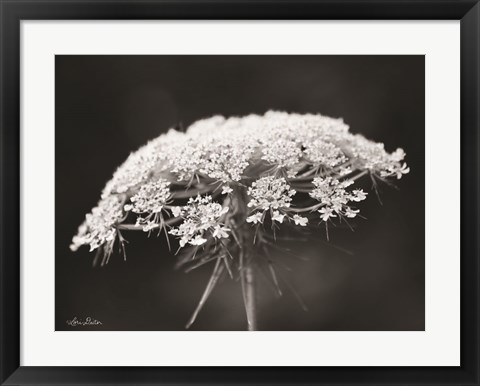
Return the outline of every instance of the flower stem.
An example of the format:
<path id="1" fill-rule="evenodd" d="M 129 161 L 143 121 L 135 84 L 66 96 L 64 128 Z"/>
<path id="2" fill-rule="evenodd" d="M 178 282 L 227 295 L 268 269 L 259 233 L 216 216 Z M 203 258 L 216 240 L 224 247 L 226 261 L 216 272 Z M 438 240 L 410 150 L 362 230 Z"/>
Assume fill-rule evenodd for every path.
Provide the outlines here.
<path id="1" fill-rule="evenodd" d="M 254 268 L 251 262 L 247 261 L 244 268 L 244 282 L 245 304 L 248 322 L 248 331 L 254 331 L 258 329 L 257 312 L 256 286 Z"/>

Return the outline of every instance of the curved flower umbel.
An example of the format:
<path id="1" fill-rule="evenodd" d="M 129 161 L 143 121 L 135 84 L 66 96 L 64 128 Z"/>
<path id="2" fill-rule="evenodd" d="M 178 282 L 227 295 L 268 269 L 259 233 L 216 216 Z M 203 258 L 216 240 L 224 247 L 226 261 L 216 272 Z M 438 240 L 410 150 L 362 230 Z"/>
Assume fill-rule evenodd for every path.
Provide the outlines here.
<path id="1" fill-rule="evenodd" d="M 257 327 L 251 292 L 255 266 L 268 264 L 268 271 L 272 273 L 272 281 L 278 286 L 272 261 L 265 258 L 263 252 L 267 247 L 268 233 L 280 227 L 299 229 L 357 217 L 359 210 L 355 205 L 366 199 L 367 193 L 354 186 L 357 180 L 368 174 L 374 183 L 390 178 L 399 179 L 411 171 L 404 161 L 405 153 L 401 148 L 389 154 L 382 143 L 373 142 L 358 134 L 352 134 L 342 119 L 336 119 L 316 114 L 290 114 L 283 112 L 268 111 L 264 116 L 255 115 L 227 118 L 217 116 L 195 122 L 184 133 L 171 129 L 131 154 L 116 171 L 103 190 L 98 204 L 86 217 L 71 245 L 73 251 L 86 244 L 107 262 L 117 238 L 123 247 L 122 231 L 136 230 L 164 232 L 168 238 L 178 238 L 181 262 L 189 269 L 211 262 L 215 262 L 210 282 L 189 324 L 193 321 L 212 289 L 223 274 L 227 273 L 233 278 L 240 276 L 250 330 Z M 271 229 L 264 225 L 271 222 Z"/>

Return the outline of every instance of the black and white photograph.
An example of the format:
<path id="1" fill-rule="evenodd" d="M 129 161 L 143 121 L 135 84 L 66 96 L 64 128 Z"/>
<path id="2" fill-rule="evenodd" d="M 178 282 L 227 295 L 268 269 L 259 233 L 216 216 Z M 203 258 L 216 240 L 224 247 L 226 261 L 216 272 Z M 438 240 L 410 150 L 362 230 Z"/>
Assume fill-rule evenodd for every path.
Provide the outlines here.
<path id="1" fill-rule="evenodd" d="M 55 55 L 55 331 L 357 331 L 425 331 L 425 55 Z"/>
<path id="2" fill-rule="evenodd" d="M 42 0 L 30 1 L 0 0 L 0 89 L 0 213 L 0 386 L 19 385 L 334 385 L 477 385 L 479 381 L 479 252 L 480 0 L 356 1 L 230 1 Z"/>

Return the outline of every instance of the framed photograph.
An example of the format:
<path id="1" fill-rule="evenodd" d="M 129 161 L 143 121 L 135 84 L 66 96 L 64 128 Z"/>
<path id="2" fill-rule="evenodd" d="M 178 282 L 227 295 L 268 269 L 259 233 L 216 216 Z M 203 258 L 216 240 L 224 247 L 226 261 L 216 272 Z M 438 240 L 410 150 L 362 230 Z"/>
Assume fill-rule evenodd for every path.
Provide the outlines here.
<path id="1" fill-rule="evenodd" d="M 428 384 L 479 385 L 479 252 L 478 247 L 480 6 L 477 1 L 267 1 L 58 1 L 0 1 L 1 23 L 1 291 L 0 385 L 81 384 L 237 385 Z"/>

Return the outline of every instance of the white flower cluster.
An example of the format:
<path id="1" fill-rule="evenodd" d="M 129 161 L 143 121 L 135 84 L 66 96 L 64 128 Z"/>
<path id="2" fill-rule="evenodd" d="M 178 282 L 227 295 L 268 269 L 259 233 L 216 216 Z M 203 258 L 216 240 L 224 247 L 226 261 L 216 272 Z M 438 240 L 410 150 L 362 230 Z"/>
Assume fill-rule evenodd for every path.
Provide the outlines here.
<path id="1" fill-rule="evenodd" d="M 390 154 L 384 149 L 384 145 L 350 133 L 349 128 L 342 120 L 314 114 L 292 114 L 271 111 L 262 116 L 256 115 L 227 118 L 217 116 L 195 122 L 184 132 L 170 130 L 129 155 L 127 159 L 116 171 L 101 193 L 102 200 L 86 219 L 73 240 L 72 249 L 76 249 L 81 245 L 89 245 L 92 250 L 104 244 L 106 250 L 111 250 L 117 234 L 117 226 L 129 217 L 128 213 L 135 213 L 137 217 L 135 226 L 126 223 L 124 229 L 138 228 L 146 232 L 156 228 L 167 230 L 170 225 L 183 219 L 179 226 L 170 229 L 168 233 L 180 237 L 180 245 L 203 245 L 210 238 L 217 239 L 228 238 L 233 227 L 240 227 L 245 221 L 250 224 L 262 224 L 268 213 L 274 224 L 289 222 L 298 226 L 307 226 L 309 219 L 301 216 L 311 204 L 311 198 L 318 200 L 315 209 L 325 221 L 335 217 L 355 217 L 359 211 L 349 206 L 350 202 L 364 200 L 365 194 L 361 190 L 347 191 L 348 184 L 360 175 L 368 173 L 375 178 L 401 177 L 410 171 L 404 162 L 405 154 L 401 148 Z M 245 206 L 243 217 L 238 215 L 239 208 L 234 207 L 235 216 L 225 216 L 226 212 L 238 201 L 234 196 L 247 194 L 251 199 Z M 186 206 L 179 207 L 179 200 L 188 199 Z M 220 202 L 213 202 L 212 196 L 218 193 Z M 168 203 L 174 202 L 178 206 L 171 208 Z M 295 196 L 297 191 L 303 194 Z M 163 219 L 168 216 L 168 223 Z"/>
<path id="2" fill-rule="evenodd" d="M 79 227 L 77 235 L 73 239 L 69 249 L 76 251 L 81 245 L 90 245 L 90 252 L 96 249 L 103 245 L 107 253 L 112 249 L 117 233 L 116 224 L 122 220 L 123 214 L 122 208 L 123 203 L 118 196 L 110 196 L 100 200 L 96 207 L 94 207 L 90 213 L 86 215 L 84 223 Z"/>
<path id="3" fill-rule="evenodd" d="M 350 201 L 359 202 L 365 199 L 367 194 L 361 189 L 354 190 L 350 192 L 346 190 L 354 182 L 350 180 L 339 181 L 338 179 L 331 177 L 317 177 L 312 180 L 315 187 L 310 193 L 311 197 L 319 201 L 318 210 L 323 221 L 327 221 L 331 218 L 337 217 L 337 215 L 353 218 L 359 213 L 359 210 L 354 209 L 347 205 Z"/>
<path id="4" fill-rule="evenodd" d="M 185 220 L 177 227 L 170 229 L 169 233 L 180 238 L 180 247 L 184 247 L 187 243 L 196 246 L 201 245 L 207 242 L 207 238 L 210 234 L 214 239 L 229 238 L 230 229 L 222 223 L 222 219 L 229 209 L 228 207 L 222 207 L 221 203 L 212 202 L 212 196 L 206 196 L 202 197 L 200 195 L 194 198 L 190 198 L 186 206 L 172 208 L 172 212 L 175 217 L 180 217 Z"/>

